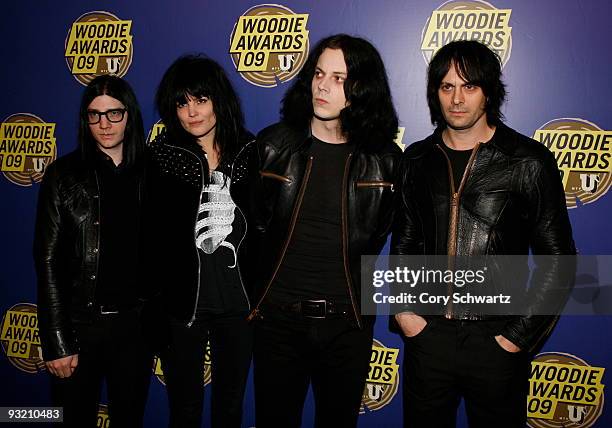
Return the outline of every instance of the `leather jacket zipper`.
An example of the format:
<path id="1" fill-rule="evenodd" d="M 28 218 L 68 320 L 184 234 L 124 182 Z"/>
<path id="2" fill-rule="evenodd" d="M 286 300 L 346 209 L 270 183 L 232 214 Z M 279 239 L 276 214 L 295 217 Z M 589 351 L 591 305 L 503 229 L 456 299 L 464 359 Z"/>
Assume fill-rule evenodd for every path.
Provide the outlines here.
<path id="1" fill-rule="evenodd" d="M 95 299 L 97 284 L 97 280 L 99 272 L 100 242 L 101 229 L 100 227 L 101 205 L 101 193 L 98 173 L 94 168 L 94 175 L 97 193 L 94 197 L 94 199 L 97 199 L 97 206 L 98 210 L 97 215 L 97 220 L 93 220 L 98 224 L 97 232 L 96 255 L 96 268 L 94 276 L 94 281 L 95 279 L 92 296 L 94 301 Z M 92 306 L 93 302 L 92 300 Z"/>
<path id="2" fill-rule="evenodd" d="M 236 266 L 241 285 L 242 290 L 247 304 L 248 310 L 250 310 L 251 306 L 249 298 L 245 288 L 244 283 L 240 269 L 239 256 L 239 251 L 242 244 L 248 232 L 248 226 L 247 222 L 246 217 L 242 211 L 237 204 L 235 204 L 238 211 L 239 211 L 243 218 L 245 226 L 245 232 L 238 245 L 236 248 Z"/>
<path id="3" fill-rule="evenodd" d="M 295 226 L 309 179 L 313 161 L 313 157 L 309 156 L 303 180 L 299 191 L 294 209 L 292 213 L 291 221 L 287 237 L 282 250 L 278 261 L 273 272 L 272 276 L 268 282 L 264 291 L 255 308 L 251 312 L 247 318 L 249 322 L 259 314 L 259 308 L 266 296 L 274 280 L 281 265 L 290 242 Z"/>
<path id="4" fill-rule="evenodd" d="M 372 181 L 366 182 L 362 181 L 356 183 L 356 187 L 359 188 L 374 188 L 387 187 L 391 189 L 391 191 L 394 191 L 394 187 L 393 183 L 384 181 Z"/>
<path id="5" fill-rule="evenodd" d="M 200 165 L 201 170 L 202 182 L 199 193 L 200 194 L 199 199 L 198 205 L 196 209 L 194 224 L 193 228 L 194 232 L 194 246 L 198 260 L 198 276 L 196 296 L 194 307 L 191 319 L 189 321 L 186 326 L 191 327 L 195 321 L 200 290 L 201 268 L 201 261 L 199 251 L 196 245 L 196 238 L 195 233 L 199 209 L 201 202 L 201 195 L 203 190 L 204 184 L 204 172 L 202 162 L 200 158 L 190 151 L 181 147 L 169 144 L 167 146 L 173 147 L 188 153 L 193 156 L 197 159 Z"/>
<path id="6" fill-rule="evenodd" d="M 361 317 L 357 310 L 350 272 L 348 257 L 348 230 L 347 207 L 347 196 L 348 178 L 349 170 L 352 158 L 352 153 L 349 153 L 345 164 L 342 187 L 342 214 L 341 218 L 342 228 L 342 245 L 343 261 L 348 290 L 353 310 L 358 327 L 362 329 Z"/>
<path id="7" fill-rule="evenodd" d="M 287 177 L 283 176 L 273 173 L 266 171 L 260 171 L 260 175 L 263 177 L 266 177 L 278 180 L 286 183 L 290 183 L 291 181 L 292 180 Z"/>
<path id="8" fill-rule="evenodd" d="M 245 288 L 243 279 L 241 273 L 239 261 L 239 251 L 242 244 L 247 235 L 248 231 L 248 223 L 246 217 L 238 205 L 239 204 L 234 203 L 238 211 L 239 211 L 243 218 L 245 226 L 245 231 L 240 241 L 237 246 L 236 251 L 236 269 L 237 269 L 241 285 L 247 304 L 248 310 L 250 310 L 251 306 L 249 298 Z M 231 168 L 230 177 L 231 181 L 230 186 L 232 185 L 234 176 L 234 170 L 235 164 L 237 160 L 241 154 L 246 148 L 249 145 L 247 144 L 239 151 L 235 158 Z M 231 188 L 230 190 L 230 198 L 231 196 Z"/>
<path id="9" fill-rule="evenodd" d="M 478 151 L 481 143 L 477 143 L 473 149 L 464 172 L 458 189 L 455 188 L 454 175 L 450 159 L 442 147 L 438 144 L 435 145 L 443 154 L 446 159 L 448 168 L 450 188 L 451 192 L 449 221 L 447 244 L 448 264 L 449 269 L 453 271 L 454 265 L 454 260 L 457 250 L 457 232 L 459 217 L 459 205 L 462 192 L 470 174 Z M 452 318 L 453 314 L 452 307 L 452 300 L 449 300 L 446 313 L 446 318 Z M 453 294 L 453 284 L 448 284 L 447 292 L 449 296 Z"/>

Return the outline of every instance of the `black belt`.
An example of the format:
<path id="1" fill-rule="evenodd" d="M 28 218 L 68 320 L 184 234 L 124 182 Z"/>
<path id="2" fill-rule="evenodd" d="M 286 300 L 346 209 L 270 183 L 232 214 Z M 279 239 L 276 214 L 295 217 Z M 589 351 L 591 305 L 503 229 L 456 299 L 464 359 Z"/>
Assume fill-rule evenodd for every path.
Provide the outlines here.
<path id="1" fill-rule="evenodd" d="M 268 305 L 269 307 L 283 311 L 299 314 L 305 318 L 320 319 L 324 319 L 330 316 L 346 316 L 350 314 L 351 309 L 351 305 L 347 304 L 338 304 L 328 300 L 303 300 L 301 301 L 280 305 Z"/>

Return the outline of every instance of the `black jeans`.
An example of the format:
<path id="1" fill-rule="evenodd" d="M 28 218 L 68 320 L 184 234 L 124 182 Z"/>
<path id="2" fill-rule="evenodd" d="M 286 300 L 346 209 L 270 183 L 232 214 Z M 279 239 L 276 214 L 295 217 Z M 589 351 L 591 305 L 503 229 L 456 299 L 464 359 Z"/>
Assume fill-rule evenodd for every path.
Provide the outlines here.
<path id="1" fill-rule="evenodd" d="M 61 379 L 53 376 L 52 385 L 52 397 L 54 405 L 64 407 L 64 426 L 78 428 L 95 428 L 97 424 L 97 416 L 103 378 L 105 378 L 107 387 L 109 420 L 114 428 L 137 428 L 143 426 L 143 418 L 148 390 L 152 373 L 152 356 L 144 342 L 140 322 L 140 310 L 137 308 L 116 314 L 97 315 L 92 324 L 75 326 L 76 333 L 80 346 L 77 367 L 70 377 Z"/>
<path id="2" fill-rule="evenodd" d="M 526 405 L 530 360 L 526 352 L 510 353 L 501 348 L 494 338 L 506 321 L 458 321 L 432 317 L 422 332 L 412 338 L 404 337 L 403 392 L 404 416 L 404 426 L 411 428 L 454 428 L 456 424 L 456 413 L 460 398 L 464 398 L 470 428 L 524 428 L 526 424 Z"/>
<path id="3" fill-rule="evenodd" d="M 172 320 L 170 327 L 170 346 L 160 355 L 167 389 L 170 408 L 170 427 L 182 428 L 201 427 L 204 393 L 204 357 L 206 344 L 210 339 L 212 372 L 211 413 L 212 427 L 227 428 L 240 427 L 242 416 L 243 399 L 252 355 L 252 327 L 246 322 L 247 313 L 233 316 L 208 316 L 197 319 L 191 327 Z"/>
<path id="4" fill-rule="evenodd" d="M 301 426 L 303 405 L 309 385 L 312 381 L 315 404 L 315 426 L 319 428 L 326 427 L 348 428 L 356 426 L 370 360 L 373 336 L 373 324 L 361 330 L 343 316 L 324 319 L 308 319 L 298 314 L 263 310 L 263 317 L 255 322 L 254 370 L 256 409 L 256 424 L 258 428 L 268 428 L 275 427 L 292 428 Z"/>

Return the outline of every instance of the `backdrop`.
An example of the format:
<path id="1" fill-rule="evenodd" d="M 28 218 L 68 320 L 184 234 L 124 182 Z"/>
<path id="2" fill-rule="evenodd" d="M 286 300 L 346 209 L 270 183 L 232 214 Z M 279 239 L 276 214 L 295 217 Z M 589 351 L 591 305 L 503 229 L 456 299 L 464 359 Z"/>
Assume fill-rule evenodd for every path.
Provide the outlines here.
<path id="1" fill-rule="evenodd" d="M 479 1 L 399 0 L 369 1 L 362 0 L 290 1 L 274 5 L 244 0 L 146 0 L 65 0 L 61 2 L 37 1 L 3 3 L 0 47 L 2 87 L 0 143 L 1 170 L 0 187 L 2 238 L 0 245 L 0 312 L 2 316 L 0 370 L 0 406 L 48 406 L 49 374 L 42 368 L 37 330 L 35 280 L 31 252 L 38 183 L 50 161 L 75 149 L 79 100 L 85 84 L 96 74 L 112 72 L 125 77 L 136 90 L 151 137 L 159 131 L 158 116 L 153 107 L 154 91 L 164 71 L 179 54 L 202 51 L 222 64 L 241 97 L 249 130 L 255 132 L 278 120 L 279 101 L 303 63 L 310 46 L 329 34 L 344 32 L 365 37 L 378 47 L 385 61 L 401 125 L 400 144 L 409 144 L 432 133 L 425 96 L 426 66 L 431 55 L 448 40 L 472 38 L 487 42 L 502 56 L 509 95 L 504 111 L 508 125 L 545 143 L 557 155 L 564 182 L 576 244 L 582 254 L 611 254 L 611 197 L 607 194 L 611 179 L 612 124 L 610 70 L 612 63 L 608 34 L 612 5 L 606 0 Z M 612 410 L 605 400 L 606 369 L 612 365 L 611 318 L 606 316 L 565 316 L 534 362 L 528 406 L 530 427 L 612 427 Z M 398 384 L 402 352 L 400 339 L 388 332 L 386 318 L 379 319 L 376 327 L 372 367 L 364 395 L 360 427 L 398 427 L 401 423 L 401 389 Z M 167 402 L 160 369 L 156 366 L 146 414 L 146 427 L 166 426 Z M 252 383 L 249 383 L 245 406 L 245 427 L 254 426 Z M 312 426 L 313 409 L 310 398 L 304 411 L 304 426 Z M 103 398 L 100 409 L 99 426 L 108 424 Z M 567 377 L 569 365 L 577 375 Z M 466 426 L 462 411 L 459 426 Z"/>

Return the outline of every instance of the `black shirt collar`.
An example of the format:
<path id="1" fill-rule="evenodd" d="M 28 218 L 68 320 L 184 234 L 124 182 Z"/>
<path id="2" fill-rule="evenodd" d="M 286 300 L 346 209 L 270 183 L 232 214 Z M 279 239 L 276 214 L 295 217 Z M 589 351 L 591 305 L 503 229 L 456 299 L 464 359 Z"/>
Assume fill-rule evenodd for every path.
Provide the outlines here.
<path id="1" fill-rule="evenodd" d="M 117 173 L 120 173 L 126 169 L 124 164 L 122 161 L 119 165 L 115 165 L 114 162 L 110 156 L 98 149 L 97 148 L 95 159 L 96 167 L 100 168 Z"/>

